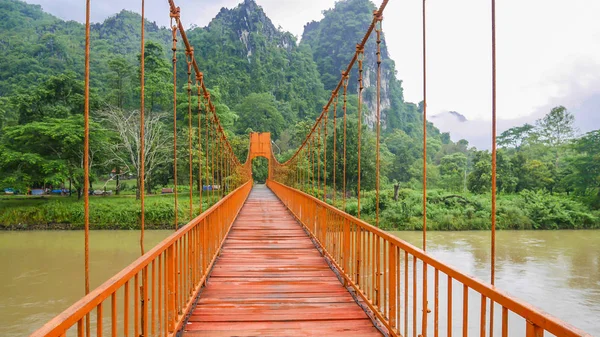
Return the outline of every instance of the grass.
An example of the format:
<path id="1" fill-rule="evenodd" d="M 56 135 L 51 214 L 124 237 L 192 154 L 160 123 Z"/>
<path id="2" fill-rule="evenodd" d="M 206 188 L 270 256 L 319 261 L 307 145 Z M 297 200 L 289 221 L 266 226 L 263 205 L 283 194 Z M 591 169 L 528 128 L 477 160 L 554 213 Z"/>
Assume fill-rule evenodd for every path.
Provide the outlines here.
<path id="1" fill-rule="evenodd" d="M 0 228 L 9 229 L 37 229 L 41 228 L 72 229 L 82 229 L 84 225 L 84 207 L 83 200 L 78 200 L 76 196 L 68 197 L 53 196 L 43 197 L 19 196 L 0 196 Z M 90 229 L 139 229 L 140 203 L 133 195 L 116 196 L 90 196 Z M 172 228 L 174 224 L 174 195 L 154 195 L 146 197 L 146 228 L 159 229 Z M 183 225 L 190 221 L 189 210 L 189 194 L 180 192 L 178 199 L 178 215 L 179 225 Z M 213 198 L 210 192 L 203 192 L 203 211 L 220 199 L 217 193 Z M 199 194 L 195 192 L 192 205 L 195 218 L 199 213 Z"/>

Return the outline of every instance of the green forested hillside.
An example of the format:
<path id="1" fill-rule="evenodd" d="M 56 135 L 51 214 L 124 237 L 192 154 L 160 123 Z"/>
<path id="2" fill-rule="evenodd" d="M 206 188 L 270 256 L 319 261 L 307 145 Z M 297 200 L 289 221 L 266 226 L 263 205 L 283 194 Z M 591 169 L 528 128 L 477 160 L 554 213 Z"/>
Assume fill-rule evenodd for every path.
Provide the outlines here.
<path id="1" fill-rule="evenodd" d="M 300 144 L 340 77 L 371 20 L 375 5 L 368 0 L 342 0 L 326 11 L 321 21 L 308 23 L 300 43 L 290 33 L 278 30 L 254 0 L 245 0 L 234 9 L 222 9 L 206 27 L 196 27 L 187 32 L 213 101 L 235 151 L 243 162 L 246 156 L 248 131 L 267 131 L 273 133 L 281 160 L 289 158 Z M 0 0 L 0 190 L 11 188 L 22 191 L 41 186 L 66 187 L 81 192 L 82 182 L 84 26 L 76 22 L 66 22 L 43 12 L 40 7 L 17 0 Z M 600 141 L 598 131 L 578 136 L 573 128 L 573 117 L 565 108 L 557 107 L 535 125 L 526 125 L 508 130 L 499 139 L 500 149 L 498 153 L 499 220 L 502 228 L 599 228 L 600 188 Z M 92 25 L 91 96 L 92 122 L 92 188 L 104 188 L 111 172 L 134 179 L 139 170 L 134 154 L 139 151 L 129 137 L 139 129 L 139 60 L 141 17 L 136 13 L 121 11 L 103 22 Z M 394 61 L 389 58 L 385 38 L 382 45 L 383 60 L 381 172 L 384 189 L 381 205 L 384 226 L 411 229 L 419 227 L 422 174 L 422 104 L 403 101 L 401 74 L 396 74 Z M 432 228 L 447 229 L 489 228 L 490 153 L 470 147 L 466 140 L 455 142 L 429 122 L 428 135 L 428 184 L 432 190 L 429 205 Z M 171 56 L 171 30 L 146 22 L 146 88 L 147 132 L 155 141 L 149 151 L 146 183 L 150 192 L 172 183 L 173 78 Z M 375 136 L 373 132 L 375 105 L 375 43 L 373 38 L 366 47 L 365 62 L 364 120 L 361 175 L 365 198 L 362 213 L 368 218 L 375 210 L 370 192 L 375 186 Z M 350 82 L 348 102 L 349 130 L 347 183 L 350 195 L 356 195 L 356 173 L 357 75 L 355 71 Z M 187 138 L 187 72 L 183 47 L 180 41 L 177 68 L 178 107 L 177 116 L 179 137 Z M 187 182 L 187 145 L 179 142 L 179 178 Z M 24 210 L 20 209 L 9 217 L 0 217 L 0 225 L 11 225 Z M 259 177 L 266 163 L 256 162 L 255 168 Z M 350 201 L 348 211 L 356 213 L 356 204 Z M 331 147 L 333 139 L 330 131 L 328 141 Z"/>

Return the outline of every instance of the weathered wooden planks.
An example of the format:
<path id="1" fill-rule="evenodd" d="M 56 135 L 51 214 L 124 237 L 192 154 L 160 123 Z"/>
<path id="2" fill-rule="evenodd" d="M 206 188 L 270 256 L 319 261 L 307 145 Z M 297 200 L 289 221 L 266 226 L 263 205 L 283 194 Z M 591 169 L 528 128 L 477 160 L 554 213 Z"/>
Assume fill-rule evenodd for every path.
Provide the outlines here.
<path id="1" fill-rule="evenodd" d="M 211 276 L 185 329 L 184 337 L 212 336 L 377 336 L 381 335 L 364 312 L 354 301 L 314 246 L 309 238 L 280 201 L 266 187 L 255 187 L 235 223 L 224 245 L 221 256 L 214 267 Z"/>

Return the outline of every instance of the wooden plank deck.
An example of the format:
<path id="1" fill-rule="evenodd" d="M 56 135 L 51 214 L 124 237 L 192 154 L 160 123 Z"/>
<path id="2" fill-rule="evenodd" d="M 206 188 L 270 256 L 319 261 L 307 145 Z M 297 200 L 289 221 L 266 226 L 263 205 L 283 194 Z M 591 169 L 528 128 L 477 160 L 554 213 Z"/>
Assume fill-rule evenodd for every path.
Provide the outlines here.
<path id="1" fill-rule="evenodd" d="M 198 304 L 185 328 L 184 337 L 217 336 L 382 336 L 368 317 L 342 285 L 302 228 L 275 195 L 263 185 L 254 188 L 239 215 L 225 243 L 220 257 L 214 267 L 206 288 L 202 291 Z"/>

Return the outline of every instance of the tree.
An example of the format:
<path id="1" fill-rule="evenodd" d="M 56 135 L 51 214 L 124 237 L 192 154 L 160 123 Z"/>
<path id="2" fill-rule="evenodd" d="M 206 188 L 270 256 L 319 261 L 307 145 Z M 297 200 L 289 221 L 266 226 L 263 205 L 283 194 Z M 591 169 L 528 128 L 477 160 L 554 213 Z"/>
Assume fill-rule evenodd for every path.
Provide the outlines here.
<path id="1" fill-rule="evenodd" d="M 591 197 L 591 204 L 596 208 L 600 208 L 600 130 L 596 130 L 588 133 L 577 141 L 574 146 L 575 150 L 579 153 L 572 161 L 572 165 L 575 171 L 569 177 L 580 194 L 589 194 Z"/>
<path id="2" fill-rule="evenodd" d="M 484 193 L 490 190 L 491 186 L 491 158 L 489 152 L 485 151 L 479 151 L 475 153 L 473 161 L 473 169 L 468 176 L 467 185 L 469 190 L 473 193 Z"/>
<path id="3" fill-rule="evenodd" d="M 109 101 L 115 106 L 121 109 L 123 109 L 127 100 L 128 95 L 130 91 L 130 78 L 132 74 L 131 66 L 125 58 L 121 57 L 115 57 L 107 63 L 111 72 L 108 74 L 109 94 Z"/>
<path id="4" fill-rule="evenodd" d="M 400 181 L 398 182 L 407 182 L 414 178 L 410 173 L 410 168 L 414 161 L 420 156 L 422 145 L 415 144 L 415 140 L 409 136 L 404 132 L 400 130 L 396 130 L 386 138 L 384 142 L 391 153 L 394 155 L 389 179 Z"/>
<path id="5" fill-rule="evenodd" d="M 140 152 L 141 146 L 140 139 L 140 118 L 139 111 L 126 111 L 116 108 L 108 108 L 99 112 L 100 120 L 113 135 L 111 141 L 105 144 L 111 154 L 111 161 L 115 165 L 126 167 L 129 172 L 135 173 L 138 178 L 138 186 L 140 176 L 141 162 Z M 149 183 L 152 176 L 158 166 L 171 161 L 171 141 L 165 125 L 161 120 L 162 116 L 158 113 L 146 114 L 144 130 L 145 132 L 145 145 L 144 149 L 145 159 L 145 176 L 143 179 L 148 187 L 148 193 L 151 193 L 153 185 Z"/>
<path id="6" fill-rule="evenodd" d="M 50 77 L 36 87 L 22 90 L 17 94 L 11 97 L 12 104 L 15 108 L 19 116 L 18 120 L 19 124 L 24 124 L 36 121 L 40 121 L 46 118 L 65 118 L 82 113 L 84 109 L 84 86 L 83 82 L 76 79 L 76 74 L 72 72 L 68 72 L 63 74 Z M 97 96 L 92 93 L 90 97 L 90 107 L 93 111 L 99 104 Z"/>
<path id="7" fill-rule="evenodd" d="M 260 94 L 251 94 L 244 99 L 236 108 L 236 110 L 240 116 L 238 123 L 238 131 L 243 132 L 248 128 L 261 132 L 271 132 L 273 138 L 277 138 L 284 127 L 285 123 L 284 119 L 280 111 L 277 110 L 277 103 L 274 96 L 268 93 L 264 93 Z"/>
<path id="8" fill-rule="evenodd" d="M 551 192 L 554 182 L 553 175 L 551 171 L 552 165 L 548 165 L 539 160 L 530 160 L 526 162 L 523 168 L 523 175 L 521 183 L 523 188 L 533 190 L 546 189 Z"/>
<path id="9" fill-rule="evenodd" d="M 576 130 L 573 125 L 575 120 L 574 115 L 567 110 L 564 106 L 559 106 L 552 109 L 551 112 L 541 119 L 536 122 L 536 133 L 538 134 L 539 140 L 548 146 L 557 147 L 565 144 L 566 142 L 575 137 Z"/>
<path id="10" fill-rule="evenodd" d="M 456 153 L 449 155 L 445 156 L 441 159 L 440 170 L 441 178 L 441 182 L 444 188 L 449 189 L 455 191 L 461 191 L 464 185 L 466 177 L 467 163 L 467 158 L 465 154 L 461 153 Z"/>
<path id="11" fill-rule="evenodd" d="M 468 174 L 467 185 L 470 192 L 477 193 L 485 193 L 491 191 L 491 176 L 492 171 L 491 158 L 491 154 L 487 151 L 477 151 L 473 159 L 473 169 L 469 175 Z M 518 180 L 513 169 L 512 162 L 505 151 L 497 151 L 497 192 L 501 192 L 510 193 L 514 192 L 517 186 Z"/>
<path id="12" fill-rule="evenodd" d="M 498 145 L 502 147 L 512 147 L 518 150 L 526 143 L 531 135 L 534 131 L 534 126 L 530 124 L 525 124 L 522 126 L 514 127 L 507 130 L 502 133 L 498 138 Z"/>
<path id="13" fill-rule="evenodd" d="M 150 112 L 158 110 L 162 108 L 166 109 L 168 104 L 171 100 L 173 90 L 172 75 L 171 69 L 168 61 L 166 60 L 163 47 L 155 42 L 149 41 L 145 47 L 145 83 L 146 107 Z M 140 54 L 137 58 L 140 59 Z"/>
<path id="14" fill-rule="evenodd" d="M 257 157 L 259 158 L 255 158 L 252 162 L 252 174 L 253 180 L 259 183 L 265 183 L 267 179 L 268 175 L 268 161 L 267 159 L 262 157 Z"/>
<path id="15" fill-rule="evenodd" d="M 45 184 L 60 185 L 68 181 L 74 183 L 80 197 L 83 186 L 83 146 L 84 132 L 82 116 L 72 116 L 64 119 L 52 118 L 6 128 L 2 139 L 3 149 L 0 153 L 0 171 L 4 172 L 3 178 L 4 182 L 23 187 L 41 186 Z M 91 169 L 103 156 L 101 144 L 105 142 L 106 132 L 96 123 L 91 122 L 90 127 L 90 143 L 89 164 Z"/>

